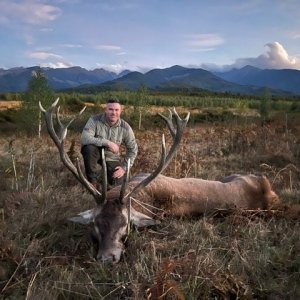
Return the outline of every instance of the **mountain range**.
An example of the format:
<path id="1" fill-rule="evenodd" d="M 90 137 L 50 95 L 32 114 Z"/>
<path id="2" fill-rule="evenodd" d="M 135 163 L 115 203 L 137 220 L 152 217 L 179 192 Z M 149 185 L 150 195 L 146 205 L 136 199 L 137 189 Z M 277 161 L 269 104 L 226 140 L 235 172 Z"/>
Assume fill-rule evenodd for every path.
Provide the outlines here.
<path id="1" fill-rule="evenodd" d="M 191 90 L 195 89 L 206 90 L 214 92 L 224 92 L 254 95 L 261 95 L 265 93 L 267 88 L 269 93 L 282 96 L 300 95 L 300 71 L 288 69 L 277 70 L 271 69 L 260 69 L 250 66 L 246 66 L 240 69 L 235 69 L 225 72 L 212 72 L 199 68 L 188 68 L 176 65 L 171 67 L 163 69 L 154 69 L 144 74 L 139 72 L 126 70 L 119 74 L 102 69 L 88 70 L 80 67 L 62 68 L 53 69 L 36 67 L 24 68 L 0 69 L 0 93 L 11 92 L 22 92 L 26 90 L 33 71 L 41 70 L 45 74 L 48 79 L 49 86 L 55 90 L 70 90 L 80 92 L 97 92 L 105 90 L 136 90 L 143 84 L 150 90 L 158 90 L 163 91 L 184 89 Z"/>

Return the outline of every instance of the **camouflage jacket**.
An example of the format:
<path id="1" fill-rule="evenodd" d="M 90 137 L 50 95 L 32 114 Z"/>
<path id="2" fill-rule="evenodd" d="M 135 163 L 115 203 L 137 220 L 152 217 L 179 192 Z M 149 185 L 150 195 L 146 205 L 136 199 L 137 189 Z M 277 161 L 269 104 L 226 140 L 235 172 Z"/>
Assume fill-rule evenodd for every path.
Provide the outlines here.
<path id="1" fill-rule="evenodd" d="M 81 137 L 81 146 L 92 144 L 99 147 L 107 147 L 109 140 L 110 141 L 115 143 L 120 146 L 120 145 L 124 145 L 126 148 L 126 153 L 124 167 L 129 157 L 131 162 L 131 167 L 136 157 L 138 149 L 134 134 L 132 129 L 128 123 L 122 119 L 119 119 L 115 125 L 111 126 L 106 122 L 105 117 L 105 113 L 92 116 L 87 122 L 82 132 Z M 105 156 L 107 161 L 121 161 L 120 153 L 116 154 L 112 152 L 107 148 L 106 148 L 105 152 Z"/>

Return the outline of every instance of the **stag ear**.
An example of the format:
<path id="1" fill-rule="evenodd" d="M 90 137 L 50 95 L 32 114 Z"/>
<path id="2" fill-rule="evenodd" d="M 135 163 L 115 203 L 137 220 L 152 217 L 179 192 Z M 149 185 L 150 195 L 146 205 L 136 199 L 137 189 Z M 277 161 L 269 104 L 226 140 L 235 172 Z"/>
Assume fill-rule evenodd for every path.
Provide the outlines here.
<path id="1" fill-rule="evenodd" d="M 133 224 L 138 227 L 145 227 L 150 226 L 157 225 L 161 223 L 159 220 L 155 220 L 148 216 L 135 210 L 132 206 L 130 209 L 130 222 L 131 220 Z"/>
<path id="2" fill-rule="evenodd" d="M 93 222 L 95 217 L 99 212 L 99 208 L 97 207 L 98 208 L 91 209 L 80 213 L 75 216 L 68 218 L 68 220 L 73 222 L 85 225 L 89 224 Z"/>

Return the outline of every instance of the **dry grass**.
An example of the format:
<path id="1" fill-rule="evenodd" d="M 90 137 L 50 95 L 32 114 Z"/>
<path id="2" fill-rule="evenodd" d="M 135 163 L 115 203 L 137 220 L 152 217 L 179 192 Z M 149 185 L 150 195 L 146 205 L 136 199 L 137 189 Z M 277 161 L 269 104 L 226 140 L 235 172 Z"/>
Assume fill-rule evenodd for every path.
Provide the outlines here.
<path id="1" fill-rule="evenodd" d="M 263 127 L 255 124 L 205 124 L 187 128 L 181 147 L 165 174 L 176 177 L 200 177 L 206 179 L 218 179 L 232 173 L 266 173 L 284 204 L 280 211 L 266 212 L 237 212 L 224 216 L 205 216 L 199 219 L 166 219 L 156 228 L 141 230 L 133 229 L 128 239 L 126 252 L 122 261 L 117 266 L 107 266 L 96 263 L 89 239 L 88 228 L 67 222 L 67 217 L 94 206 L 93 200 L 61 164 L 55 147 L 46 134 L 42 139 L 17 136 L 13 142 L 7 137 L 1 137 L 0 162 L 1 177 L 0 188 L 0 288 L 3 299 L 300 299 L 300 271 L 299 209 L 295 205 L 300 203 L 300 124 L 295 121 L 286 128 L 285 123 L 278 120 Z M 152 132 L 136 132 L 139 146 L 139 155 L 131 173 L 136 173 L 153 170 L 158 159 L 160 133 L 158 129 Z M 67 149 L 72 139 L 77 140 L 76 149 L 79 153 L 79 135 L 71 132 L 67 144 Z"/>
<path id="2" fill-rule="evenodd" d="M 0 111 L 3 110 L 12 109 L 16 109 L 20 108 L 22 104 L 21 101 L 0 101 Z"/>

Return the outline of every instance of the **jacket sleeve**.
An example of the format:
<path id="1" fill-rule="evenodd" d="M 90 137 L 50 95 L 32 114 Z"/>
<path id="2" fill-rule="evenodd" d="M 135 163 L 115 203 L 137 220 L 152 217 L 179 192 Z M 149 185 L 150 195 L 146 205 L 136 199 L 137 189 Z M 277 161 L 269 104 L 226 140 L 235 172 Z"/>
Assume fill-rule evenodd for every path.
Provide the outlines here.
<path id="1" fill-rule="evenodd" d="M 81 144 L 82 146 L 92 144 L 98 147 L 106 147 L 108 144 L 109 140 L 103 138 L 97 137 L 96 136 L 96 125 L 101 126 L 100 122 L 97 122 L 94 117 L 91 117 L 88 121 L 83 129 L 81 136 Z"/>
<path id="2" fill-rule="evenodd" d="M 127 151 L 126 152 L 125 163 L 124 167 L 126 167 L 128 159 L 130 158 L 130 166 L 131 168 L 133 164 L 138 152 L 138 148 L 135 137 L 134 133 L 131 127 L 129 127 L 127 131 L 127 133 L 124 140 L 124 143 Z"/>

